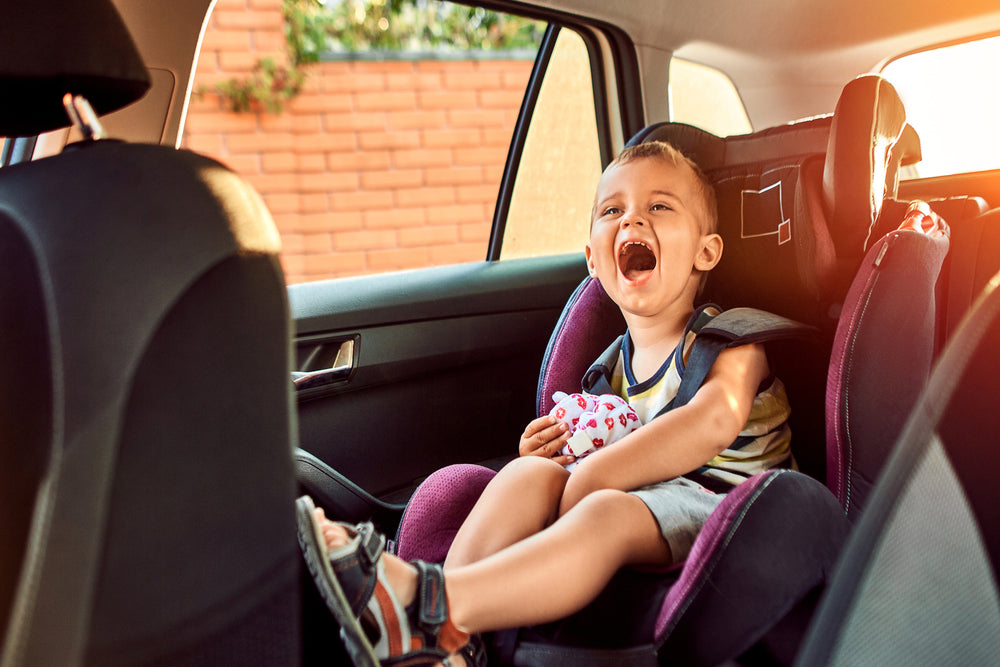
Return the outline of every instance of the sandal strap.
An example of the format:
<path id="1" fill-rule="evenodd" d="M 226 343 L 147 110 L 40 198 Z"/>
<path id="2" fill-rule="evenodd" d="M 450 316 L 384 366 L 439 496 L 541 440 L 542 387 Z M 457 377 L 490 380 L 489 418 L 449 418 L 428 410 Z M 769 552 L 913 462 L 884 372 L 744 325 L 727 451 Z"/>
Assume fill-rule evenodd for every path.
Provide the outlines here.
<path id="1" fill-rule="evenodd" d="M 342 524 L 352 536 L 351 540 L 347 545 L 331 550 L 329 554 L 330 566 L 338 579 L 354 616 L 360 615 L 374 593 L 377 583 L 377 565 L 385 546 L 385 538 L 370 521 L 356 525 Z"/>
<path id="2" fill-rule="evenodd" d="M 376 530 L 372 522 L 366 522 L 355 525 L 352 529 L 357 535 L 359 539 L 358 550 L 359 562 L 368 570 L 374 569 L 378 561 L 386 546 L 386 539 L 384 535 Z"/>
<path id="3" fill-rule="evenodd" d="M 445 593 L 443 573 L 441 566 L 417 560 L 412 562 L 418 573 L 418 583 L 416 617 L 417 624 L 421 631 L 436 639 L 441 627 L 447 619 L 448 615 L 447 602 Z"/>

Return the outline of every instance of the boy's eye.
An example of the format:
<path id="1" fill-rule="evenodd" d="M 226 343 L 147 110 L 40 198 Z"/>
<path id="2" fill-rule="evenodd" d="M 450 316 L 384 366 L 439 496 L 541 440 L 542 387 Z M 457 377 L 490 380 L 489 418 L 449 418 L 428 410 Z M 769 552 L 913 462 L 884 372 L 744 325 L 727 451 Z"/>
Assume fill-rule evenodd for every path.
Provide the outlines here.
<path id="1" fill-rule="evenodd" d="M 672 210 L 670 206 L 665 204 L 659 203 L 651 205 L 651 210 L 656 211 L 667 211 Z"/>
<path id="2" fill-rule="evenodd" d="M 617 214 L 621 211 L 619 208 L 612 206 L 604 208 L 602 215 L 612 215 Z"/>

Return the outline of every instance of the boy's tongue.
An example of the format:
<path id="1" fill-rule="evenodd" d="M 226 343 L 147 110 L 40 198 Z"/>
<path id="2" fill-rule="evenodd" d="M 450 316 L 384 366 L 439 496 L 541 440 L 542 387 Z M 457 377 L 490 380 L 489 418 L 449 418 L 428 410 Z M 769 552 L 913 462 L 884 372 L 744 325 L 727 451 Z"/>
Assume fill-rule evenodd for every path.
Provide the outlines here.
<path id="1" fill-rule="evenodd" d="M 654 269 L 657 261 L 653 252 L 645 244 L 630 242 L 622 246 L 619 256 L 619 267 L 623 276 L 630 281 L 638 281 L 646 274 Z"/>

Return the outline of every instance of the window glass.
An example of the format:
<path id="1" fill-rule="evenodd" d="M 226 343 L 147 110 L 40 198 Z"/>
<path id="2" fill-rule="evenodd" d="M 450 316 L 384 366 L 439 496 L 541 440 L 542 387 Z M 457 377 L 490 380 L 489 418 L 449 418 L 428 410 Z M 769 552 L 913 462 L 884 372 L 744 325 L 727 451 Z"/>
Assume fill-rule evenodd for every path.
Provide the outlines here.
<path id="1" fill-rule="evenodd" d="M 205 33 L 182 145 L 216 158 L 246 177 L 262 194 L 273 215 L 283 241 L 282 261 L 288 283 L 480 260 L 486 257 L 495 203 L 511 138 L 537 49 L 546 27 L 544 23 L 447 2 L 391 0 L 285 0 L 281 3 L 218 3 Z"/>
<path id="2" fill-rule="evenodd" d="M 726 136 L 749 133 L 753 130 L 741 100 L 731 80 L 720 71 L 710 67 L 678 58 L 671 58 L 668 91 L 671 121 L 693 125 L 719 136 Z"/>
<path id="3" fill-rule="evenodd" d="M 513 190 L 501 252 L 502 259 L 582 251 L 588 241 L 590 217 L 596 186 L 602 170 L 589 56 L 586 45 L 577 33 L 563 28 L 559 33 L 529 127 Z"/>
<path id="4" fill-rule="evenodd" d="M 883 74 L 897 89 L 906 109 L 908 122 L 914 127 L 921 140 L 922 161 L 902 177 L 926 177 L 1000 168 L 1000 124 L 997 120 L 997 110 L 1000 106 L 1000 81 L 989 69 L 1000 61 L 1000 36 L 986 39 L 915 53 L 893 61 L 884 68 Z"/>

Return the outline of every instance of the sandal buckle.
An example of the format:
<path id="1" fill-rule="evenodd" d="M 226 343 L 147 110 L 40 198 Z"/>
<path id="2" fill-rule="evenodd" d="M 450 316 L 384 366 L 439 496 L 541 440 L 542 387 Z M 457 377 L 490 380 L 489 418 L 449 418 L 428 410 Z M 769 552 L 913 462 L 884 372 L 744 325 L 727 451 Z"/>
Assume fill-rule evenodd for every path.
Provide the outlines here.
<path id="1" fill-rule="evenodd" d="M 363 562 L 366 568 L 370 568 L 374 566 L 383 552 L 385 547 L 385 537 L 379 532 L 375 530 L 374 525 L 370 522 L 365 522 L 357 525 L 355 529 L 358 534 L 360 542 L 359 541 L 358 555 Z"/>

